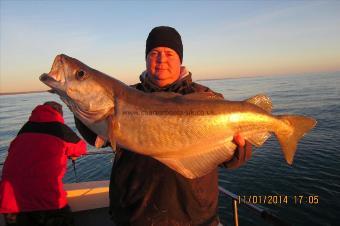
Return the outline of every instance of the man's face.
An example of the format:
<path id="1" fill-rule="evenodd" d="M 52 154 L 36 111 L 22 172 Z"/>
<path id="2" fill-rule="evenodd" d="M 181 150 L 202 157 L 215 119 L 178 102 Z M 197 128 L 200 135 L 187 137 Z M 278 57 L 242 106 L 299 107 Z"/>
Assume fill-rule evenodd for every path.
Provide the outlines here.
<path id="1" fill-rule="evenodd" d="M 180 59 L 178 55 L 175 51 L 170 48 L 164 47 L 158 47 L 153 49 L 148 53 L 146 61 L 147 72 L 154 84 L 158 85 L 159 87 L 163 87 L 170 84 L 174 82 L 179 78 L 180 74 L 181 63 Z"/>

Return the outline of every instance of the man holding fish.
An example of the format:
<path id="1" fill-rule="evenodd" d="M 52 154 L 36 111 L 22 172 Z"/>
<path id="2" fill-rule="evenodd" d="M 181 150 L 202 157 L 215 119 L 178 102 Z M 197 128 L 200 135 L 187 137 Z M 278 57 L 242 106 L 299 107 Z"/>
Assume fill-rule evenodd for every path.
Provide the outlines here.
<path id="1" fill-rule="evenodd" d="M 216 168 L 206 175 L 193 179 L 187 179 L 167 166 L 150 157 L 134 153 L 127 149 L 118 146 L 119 150 L 116 155 L 111 175 L 110 198 L 112 217 L 116 225 L 217 225 L 219 221 L 217 216 L 218 198 L 218 172 Z M 223 96 L 202 85 L 192 82 L 191 75 L 182 64 L 183 56 L 183 48 L 180 35 L 173 27 L 155 27 L 150 33 L 146 45 L 146 71 L 141 74 L 140 78 L 141 82 L 132 87 L 147 93 L 156 92 L 175 92 L 183 95 L 197 92 L 205 94 L 207 97 L 223 99 Z M 234 139 L 238 146 L 235 157 L 222 165 L 233 168 L 238 167 L 251 157 L 251 145 L 238 135 Z M 83 136 L 94 145 L 96 135 L 88 129 L 75 116 L 75 121 L 78 129 Z"/>
<path id="2" fill-rule="evenodd" d="M 150 32 L 146 42 L 146 71 L 140 77 L 141 82 L 131 87 L 110 76 L 91 68 L 78 60 L 62 54 L 56 57 L 49 73 L 40 75 L 40 80 L 47 85 L 61 98 L 74 114 L 77 128 L 86 140 L 97 147 L 102 147 L 108 142 L 116 153 L 111 175 L 110 190 L 110 208 L 113 220 L 118 225 L 219 225 L 217 213 L 218 191 L 218 178 L 217 167 L 221 165 L 231 168 L 236 168 L 245 163 L 251 156 L 251 144 L 260 147 L 273 132 L 279 141 L 286 163 L 292 164 L 298 141 L 317 124 L 314 118 L 296 115 L 272 115 L 272 102 L 266 95 L 258 95 L 243 101 L 228 101 L 223 99 L 222 95 L 191 81 L 191 74 L 182 65 L 183 47 L 180 35 L 173 27 L 156 27 Z"/>

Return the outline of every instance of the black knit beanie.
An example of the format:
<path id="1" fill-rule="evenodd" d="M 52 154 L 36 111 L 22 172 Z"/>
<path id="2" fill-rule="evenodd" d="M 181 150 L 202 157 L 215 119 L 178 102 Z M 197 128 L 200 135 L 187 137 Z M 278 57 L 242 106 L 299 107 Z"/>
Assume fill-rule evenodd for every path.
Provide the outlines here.
<path id="1" fill-rule="evenodd" d="M 147 57 L 148 53 L 154 48 L 159 47 L 167 47 L 173 49 L 177 53 L 180 58 L 181 63 L 182 63 L 183 57 L 183 46 L 180 34 L 173 28 L 172 27 L 164 26 L 160 26 L 152 29 L 147 38 L 146 43 L 145 57 Z"/>
<path id="2" fill-rule="evenodd" d="M 63 114 L 62 105 L 54 101 L 48 101 L 43 104 L 44 105 L 48 105 L 52 107 L 52 108 L 58 112 L 63 116 Z"/>

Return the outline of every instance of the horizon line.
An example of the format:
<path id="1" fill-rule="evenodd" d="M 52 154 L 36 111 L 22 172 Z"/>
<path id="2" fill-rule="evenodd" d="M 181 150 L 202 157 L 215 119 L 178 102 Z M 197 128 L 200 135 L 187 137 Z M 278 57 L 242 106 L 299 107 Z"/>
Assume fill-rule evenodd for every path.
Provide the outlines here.
<path id="1" fill-rule="evenodd" d="M 317 72 L 313 72 L 307 73 L 309 72 L 303 73 L 287 74 L 267 75 L 246 75 L 236 76 L 219 77 L 203 79 L 193 80 L 194 81 L 203 81 L 222 80 L 229 79 L 248 78 L 267 77 L 271 77 L 290 76 L 301 76 L 306 75 L 306 76 L 315 74 L 320 73 L 329 73 L 333 74 L 340 73 L 340 70 L 335 70 L 337 71 L 331 71 Z M 33 93 L 47 92 L 50 90 L 48 89 L 44 90 L 41 90 L 25 91 L 4 92 L 0 92 L 0 96 L 11 95 L 15 95 Z"/>

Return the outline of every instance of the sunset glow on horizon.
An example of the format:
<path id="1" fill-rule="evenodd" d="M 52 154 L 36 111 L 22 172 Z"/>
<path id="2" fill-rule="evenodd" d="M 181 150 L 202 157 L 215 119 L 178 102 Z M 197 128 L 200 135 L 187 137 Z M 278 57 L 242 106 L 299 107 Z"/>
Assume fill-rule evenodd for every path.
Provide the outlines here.
<path id="1" fill-rule="evenodd" d="M 145 69 L 145 42 L 148 34 L 153 27 L 162 25 L 171 26 L 177 29 L 182 37 L 184 48 L 183 64 L 192 72 L 194 80 L 250 76 L 268 76 L 317 73 L 340 72 L 340 1 L 179 1 L 160 2 L 148 1 L 141 2 L 133 1 L 124 2 L 106 1 L 1 1 L 0 70 L 0 93 L 29 91 L 49 89 L 37 79 L 43 73 L 49 72 L 55 56 L 62 53 L 78 59 L 89 66 L 114 77 L 127 84 L 137 83 L 139 76 Z"/>

